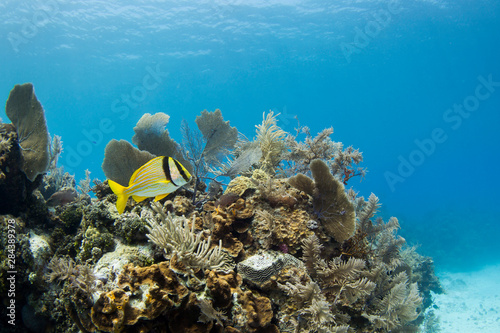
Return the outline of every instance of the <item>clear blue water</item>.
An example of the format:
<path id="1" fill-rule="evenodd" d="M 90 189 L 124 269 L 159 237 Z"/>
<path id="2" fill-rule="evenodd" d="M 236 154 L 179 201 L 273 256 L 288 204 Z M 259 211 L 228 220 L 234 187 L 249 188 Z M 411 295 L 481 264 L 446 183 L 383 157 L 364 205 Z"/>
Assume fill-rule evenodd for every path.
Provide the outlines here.
<path id="1" fill-rule="evenodd" d="M 294 115 L 314 133 L 332 125 L 335 130 L 333 139 L 360 149 L 369 172 L 361 183 L 354 179 L 349 183 L 365 197 L 373 192 L 381 198 L 383 216 L 397 216 L 402 226 L 401 234 L 412 244 L 421 244 L 420 252 L 435 257 L 438 269 L 466 270 L 498 260 L 500 228 L 499 222 L 500 100 L 500 2 L 492 0 L 478 1 L 268 1 L 260 0 L 238 1 L 77 1 L 71 0 L 29 1 L 6 0 L 0 3 L 0 99 L 4 101 L 15 84 L 32 82 L 45 109 L 50 133 L 62 136 L 65 151 L 61 163 L 80 179 L 88 168 L 94 177 L 105 179 L 101 167 L 105 145 L 111 138 L 131 140 L 135 123 L 145 113 L 166 112 L 172 117 L 169 126 L 170 134 L 180 142 L 179 126 L 183 118 L 193 123 L 200 111 L 220 108 L 225 118 L 247 136 L 252 137 L 264 111 L 280 112 L 280 126 L 289 132 L 297 126 Z M 461 113 L 453 112 L 455 104 L 465 104 Z M 7 121 L 2 107 L 1 117 Z"/>

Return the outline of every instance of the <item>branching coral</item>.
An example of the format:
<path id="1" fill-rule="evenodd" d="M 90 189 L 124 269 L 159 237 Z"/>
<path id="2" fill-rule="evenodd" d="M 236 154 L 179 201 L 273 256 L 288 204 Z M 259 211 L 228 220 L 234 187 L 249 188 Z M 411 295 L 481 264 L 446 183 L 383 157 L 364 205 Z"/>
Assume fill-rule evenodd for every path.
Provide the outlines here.
<path id="1" fill-rule="evenodd" d="M 85 171 L 85 178 L 79 181 L 78 189 L 82 194 L 86 194 L 90 192 L 91 190 L 91 184 L 90 186 L 91 180 L 90 176 L 91 172 L 87 169 Z"/>
<path id="2" fill-rule="evenodd" d="M 345 321 L 344 317 L 338 310 L 334 303 L 328 302 L 319 285 L 315 282 L 309 279 L 307 275 L 301 277 L 296 272 L 292 271 L 286 284 L 280 284 L 278 281 L 278 287 L 286 293 L 294 304 L 293 308 L 297 308 L 292 317 L 300 317 L 307 320 L 296 321 L 288 320 L 289 323 L 284 327 L 283 331 L 290 332 L 347 332 L 348 326 L 344 325 L 336 326 L 341 321 Z M 338 314 L 340 318 L 336 318 Z"/>
<path id="3" fill-rule="evenodd" d="M 365 267 L 365 261 L 361 259 L 351 258 L 347 261 L 343 261 L 339 257 L 331 259 L 328 263 L 324 260 L 320 260 L 317 264 L 318 277 L 321 280 L 324 287 L 329 289 L 336 295 L 335 297 L 334 304 L 341 300 L 344 305 L 349 305 L 357 301 L 363 295 L 369 295 L 376 285 L 367 278 L 360 275 Z"/>
<path id="4" fill-rule="evenodd" d="M 293 297 L 296 301 L 298 305 L 302 306 L 305 304 L 310 304 L 315 299 L 320 299 L 324 300 L 324 296 L 322 295 L 321 290 L 317 283 L 310 281 L 305 284 L 300 283 L 300 281 L 294 276 L 290 279 L 294 282 L 288 282 L 284 285 L 279 285 L 280 289 L 284 290 L 288 296 Z"/>
<path id="5" fill-rule="evenodd" d="M 47 267 L 50 271 L 50 272 L 46 274 L 46 281 L 50 283 L 55 281 L 60 282 L 69 281 L 72 287 L 75 287 L 85 292 L 88 297 L 91 297 L 92 293 L 96 290 L 95 277 L 90 267 L 86 265 L 75 265 L 75 262 L 71 258 L 59 257 L 53 257 Z"/>
<path id="6" fill-rule="evenodd" d="M 9 151 L 12 144 L 12 142 L 11 138 L 6 138 L 2 136 L 2 137 L 0 140 L 0 153 L 2 154 Z"/>
<path id="7" fill-rule="evenodd" d="M 322 288 L 320 294 L 318 288 L 314 288 L 314 282 L 305 285 L 287 283 L 284 288 L 288 294 L 307 300 L 316 297 L 316 308 L 320 308 L 320 300 L 324 292 L 332 301 L 333 305 L 353 306 L 362 297 L 366 299 L 362 314 L 376 329 L 391 330 L 400 327 L 417 318 L 418 314 L 417 309 L 422 305 L 422 298 L 419 294 L 416 283 L 409 284 L 407 272 L 401 269 L 395 272 L 394 259 L 390 263 L 386 263 L 376 255 L 371 263 L 372 269 L 368 271 L 364 260 L 352 258 L 346 261 L 340 257 L 334 258 L 328 262 L 321 258 L 321 246 L 317 237 L 313 235 L 304 240 L 303 245 L 304 258 L 305 264 L 312 276 L 316 276 Z M 382 233 L 384 241 L 388 241 L 397 224 L 393 221 L 380 230 L 380 234 L 375 237 L 377 241 Z M 323 312 L 316 312 L 317 317 Z"/>
<path id="8" fill-rule="evenodd" d="M 57 166 L 58 159 L 60 155 L 63 151 L 63 143 L 60 136 L 56 135 L 54 135 L 50 147 L 50 169 L 56 168 Z"/>
<path id="9" fill-rule="evenodd" d="M 271 247 L 272 243 L 273 230 L 275 229 L 275 219 L 273 215 L 269 211 L 265 210 L 257 210 L 252 224 L 255 237 L 258 241 L 260 246 L 264 249 L 268 249 Z"/>
<path id="10" fill-rule="evenodd" d="M 365 177 L 366 170 L 357 166 L 362 160 L 362 155 L 360 151 L 350 146 L 344 149 L 342 142 L 334 142 L 330 137 L 333 133 L 333 128 L 327 128 L 320 132 L 313 138 L 308 127 L 305 126 L 298 129 L 296 136 L 288 134 L 286 138 L 286 143 L 288 150 L 284 157 L 284 174 L 290 176 L 299 173 L 306 173 L 311 162 L 316 159 L 320 159 L 326 162 L 332 173 L 336 178 L 347 184 L 348 180 L 353 177 L 358 176 Z M 301 131 L 306 136 L 304 141 L 298 142 L 297 137 Z"/>
<path id="11" fill-rule="evenodd" d="M 46 276 L 46 281 L 51 283 L 57 280 L 60 282 L 68 279 L 73 276 L 74 276 L 75 272 L 75 263 L 71 258 L 57 257 L 52 258 L 47 267 L 51 271 Z"/>
<path id="12" fill-rule="evenodd" d="M 336 154 L 342 149 L 342 144 L 338 142 L 334 142 L 329 138 L 333 133 L 333 129 L 332 127 L 324 129 L 313 138 L 308 127 L 302 127 L 300 131 L 306 135 L 304 141 L 300 142 L 296 141 L 297 137 L 289 134 L 286 139 L 287 144 L 289 148 L 289 151 L 286 156 L 286 159 L 295 162 L 293 167 L 288 171 L 293 174 L 300 173 L 306 173 L 309 168 L 309 164 L 315 159 L 320 159 L 328 161 L 334 159 Z"/>
<path id="13" fill-rule="evenodd" d="M 379 287 L 373 296 L 369 300 L 369 306 L 363 314 L 376 328 L 382 328 L 386 330 L 392 330 L 400 327 L 409 322 L 414 320 L 418 317 L 419 313 L 418 309 L 422 302 L 422 298 L 420 297 L 416 283 L 409 284 L 406 272 L 401 272 L 395 276 L 383 289 Z"/>
<path id="14" fill-rule="evenodd" d="M 308 271 L 310 275 L 314 278 L 317 274 L 317 263 L 319 262 L 322 246 L 318 238 L 314 233 L 308 237 L 304 239 L 302 243 L 303 245 L 302 250 L 303 248 L 303 260 Z"/>
<path id="15" fill-rule="evenodd" d="M 159 216 L 162 223 L 158 223 L 156 219 L 152 218 L 148 219 L 148 224 L 147 228 L 149 232 L 146 236 L 154 243 L 158 246 L 164 249 L 165 255 L 170 257 L 175 255 L 177 261 L 185 265 L 189 274 L 194 274 L 196 270 L 201 269 L 229 270 L 234 267 L 229 257 L 221 248 L 221 240 L 218 246 L 211 248 L 211 237 L 209 236 L 207 240 L 202 240 L 202 233 L 196 234 L 194 230 L 195 223 L 193 219 L 190 227 L 187 219 L 183 216 L 173 216 L 169 213 L 165 214 L 161 205 L 157 202 L 153 202 L 152 207 Z"/>
<path id="16" fill-rule="evenodd" d="M 257 131 L 256 129 L 257 134 L 256 141 L 258 142 L 262 152 L 261 163 L 261 168 L 266 171 L 274 174 L 276 168 L 280 162 L 285 151 L 286 147 L 284 140 L 287 133 L 277 126 L 277 118 L 271 110 L 266 116 L 263 112 L 263 121 L 260 125 L 256 125 Z"/>
<path id="17" fill-rule="evenodd" d="M 333 163 L 331 163 L 331 170 L 334 175 L 339 175 L 345 185 L 348 181 L 352 177 L 358 176 L 365 177 L 366 173 L 366 169 L 356 166 L 363 161 L 362 155 L 359 149 L 354 149 L 351 145 L 344 150 L 339 150 L 338 154 L 335 157 Z"/>
<path id="18" fill-rule="evenodd" d="M 63 166 L 50 169 L 48 173 L 44 176 L 43 181 L 43 187 L 40 189 L 43 196 L 47 199 L 53 194 L 65 189 L 74 189 L 75 185 L 75 180 L 74 176 L 65 171 Z"/>
<path id="19" fill-rule="evenodd" d="M 200 322 L 206 323 L 210 322 L 214 320 L 216 321 L 218 325 L 223 326 L 222 320 L 228 320 L 228 317 L 221 311 L 216 310 L 212 305 L 211 302 L 206 299 L 200 299 L 199 302 L 198 307 L 199 305 L 201 311 L 201 315 L 199 319 Z"/>
<path id="20" fill-rule="evenodd" d="M 218 166 L 218 168 L 213 167 L 209 167 L 208 171 L 216 176 L 215 178 L 223 176 L 233 178 L 240 174 L 244 174 L 252 168 L 252 166 L 257 164 L 260 160 L 262 156 L 262 151 L 260 147 L 250 142 L 245 148 L 241 149 L 237 149 L 233 152 L 235 157 L 227 156 L 227 160 L 223 163 Z"/>
<path id="21" fill-rule="evenodd" d="M 327 128 L 313 137 L 307 127 L 298 128 L 296 135 L 289 134 L 281 129 L 277 124 L 277 116 L 272 111 L 263 114 L 263 122 L 257 126 L 255 141 L 249 142 L 244 139 L 237 142 L 233 151 L 235 158 L 230 158 L 226 164 L 219 169 L 212 169 L 213 174 L 234 177 L 239 172 L 243 172 L 253 165 L 272 175 L 289 176 L 299 173 L 307 173 L 312 160 L 319 159 L 325 161 L 333 176 L 345 184 L 351 178 L 357 176 L 364 177 L 366 170 L 357 166 L 362 160 L 362 155 L 360 151 L 351 147 L 344 149 L 342 143 L 332 141 L 330 137 L 333 132 L 333 128 Z M 300 132 L 306 135 L 304 141 L 298 143 L 297 138 Z"/>
<path id="22" fill-rule="evenodd" d="M 64 189 L 74 188 L 75 184 L 74 176 L 70 175 L 69 173 L 64 171 L 64 166 L 59 167 L 57 166 L 60 154 L 63 152 L 63 143 L 60 136 L 54 134 L 50 147 L 50 163 L 49 168 L 47 173 L 43 179 L 43 188 L 41 188 L 41 192 L 46 199 L 48 198 L 53 194 Z"/>
<path id="23" fill-rule="evenodd" d="M 391 217 L 387 223 L 384 223 L 381 218 L 377 218 L 374 228 L 377 232 L 372 234 L 371 239 L 372 248 L 377 259 L 392 268 L 399 266 L 401 262 L 400 252 L 402 247 L 405 243 L 405 239 L 396 235 L 396 232 L 399 227 L 399 223 L 396 217 Z"/>
<path id="24" fill-rule="evenodd" d="M 302 309 L 299 313 L 307 318 L 311 320 L 318 325 L 322 325 L 334 322 L 334 318 L 336 318 L 332 314 L 330 310 L 330 304 L 325 300 L 314 298 L 311 301 L 309 306 Z"/>
<path id="25" fill-rule="evenodd" d="M 17 133 L 13 130 L 9 132 L 9 127 L 15 128 L 11 125 L 7 125 L 0 122 L 0 181 L 6 178 L 6 173 L 7 169 L 6 166 L 13 144 L 17 137 Z"/>
<path id="26" fill-rule="evenodd" d="M 372 224 L 370 220 L 375 214 L 378 210 L 380 206 L 378 197 L 372 193 L 371 193 L 369 197 L 368 202 L 364 202 L 361 210 L 357 214 L 358 225 L 357 228 L 363 233 L 370 233 L 372 228 Z"/>

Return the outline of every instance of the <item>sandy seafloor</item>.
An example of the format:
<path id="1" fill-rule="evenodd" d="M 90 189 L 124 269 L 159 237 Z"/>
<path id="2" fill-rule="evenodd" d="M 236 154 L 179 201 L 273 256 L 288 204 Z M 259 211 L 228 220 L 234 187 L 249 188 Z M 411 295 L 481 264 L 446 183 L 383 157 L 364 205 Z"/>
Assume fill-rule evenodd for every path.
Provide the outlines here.
<path id="1" fill-rule="evenodd" d="M 446 293 L 439 295 L 434 295 L 435 313 L 439 318 L 440 332 L 451 333 L 481 332 L 482 333 L 500 333 L 500 263 L 479 270 L 465 273 L 449 273 L 445 272 L 437 274 Z"/>

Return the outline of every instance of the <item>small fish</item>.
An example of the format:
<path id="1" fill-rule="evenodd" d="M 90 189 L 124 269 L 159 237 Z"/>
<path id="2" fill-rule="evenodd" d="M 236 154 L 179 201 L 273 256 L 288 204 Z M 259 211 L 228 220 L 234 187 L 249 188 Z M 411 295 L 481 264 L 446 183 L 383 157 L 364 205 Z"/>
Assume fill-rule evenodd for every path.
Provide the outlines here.
<path id="1" fill-rule="evenodd" d="M 149 161 L 136 170 L 132 175 L 129 181 L 129 186 L 125 187 L 111 180 L 107 180 L 111 189 L 118 197 L 116 205 L 118 212 L 122 214 L 126 206 L 127 201 L 130 195 L 138 203 L 149 197 L 155 197 L 155 201 L 161 200 L 169 194 L 173 192 L 178 188 L 188 183 L 191 179 L 191 175 L 184 166 L 181 165 L 178 161 L 171 157 L 159 156 Z"/>
<path id="2" fill-rule="evenodd" d="M 53 194 L 51 196 L 47 201 L 47 205 L 50 206 L 61 206 L 65 205 L 74 201 L 78 198 L 78 194 L 76 190 L 72 188 L 65 188 L 60 191 L 56 192 Z"/>

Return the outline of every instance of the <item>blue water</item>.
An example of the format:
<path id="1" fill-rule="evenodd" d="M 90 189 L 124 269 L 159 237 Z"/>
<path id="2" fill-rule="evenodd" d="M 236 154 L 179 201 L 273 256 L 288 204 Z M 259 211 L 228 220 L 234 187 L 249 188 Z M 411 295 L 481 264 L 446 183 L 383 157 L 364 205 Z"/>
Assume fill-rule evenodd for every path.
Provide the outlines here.
<path id="1" fill-rule="evenodd" d="M 398 216 L 402 227 L 401 234 L 412 244 L 421 244 L 420 252 L 435 257 L 437 269 L 467 270 L 498 260 L 500 228 L 499 223 L 500 103 L 500 3 L 496 1 L 298 1 L 293 0 L 207 1 L 77 1 L 71 0 L 29 1 L 8 0 L 0 2 L 0 99 L 4 101 L 15 84 L 32 82 L 45 109 L 50 132 L 61 136 L 65 146 L 61 164 L 80 179 L 88 168 L 94 177 L 104 179 L 101 164 L 106 143 L 113 138 L 131 140 L 134 126 L 143 113 L 165 112 L 171 116 L 169 128 L 172 137 L 180 141 L 179 123 L 186 118 L 194 127 L 194 118 L 203 110 L 220 108 L 225 119 L 248 137 L 252 137 L 264 111 L 280 112 L 279 126 L 292 133 L 297 125 L 296 117 L 314 133 L 332 125 L 336 129 L 332 139 L 360 149 L 369 172 L 363 182 L 353 179 L 349 182 L 361 195 L 377 194 L 383 204 L 381 213 L 384 217 Z M 455 105 L 463 104 L 461 113 L 453 111 Z M 8 121 L 2 109 L 1 118 Z"/>

